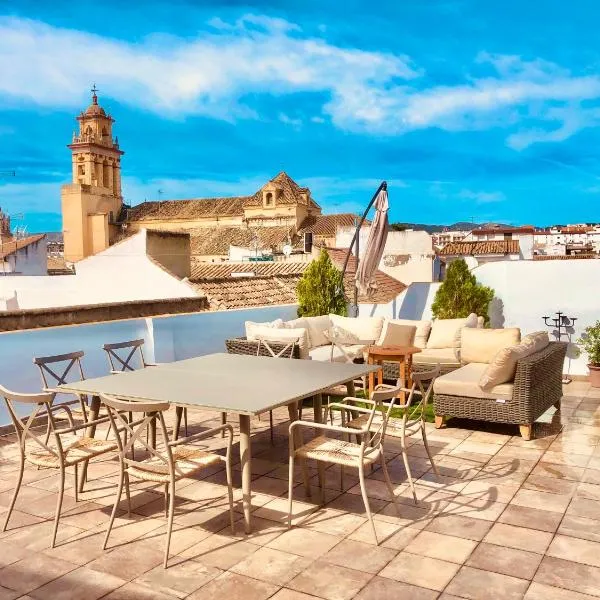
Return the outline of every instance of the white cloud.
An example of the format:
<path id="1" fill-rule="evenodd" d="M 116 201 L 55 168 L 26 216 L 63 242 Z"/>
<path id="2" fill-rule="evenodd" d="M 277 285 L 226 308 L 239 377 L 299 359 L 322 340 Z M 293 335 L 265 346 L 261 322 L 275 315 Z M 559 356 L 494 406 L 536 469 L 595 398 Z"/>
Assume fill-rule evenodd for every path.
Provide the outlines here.
<path id="1" fill-rule="evenodd" d="M 504 194 L 498 191 L 492 192 L 480 191 L 476 191 L 468 189 L 463 189 L 457 194 L 459 198 L 467 200 L 473 200 L 477 204 L 486 204 L 500 202 L 504 201 L 506 199 Z"/>
<path id="2" fill-rule="evenodd" d="M 57 28 L 38 21 L 9 17 L 0 18 L 0 102 L 19 106 L 33 104 L 41 106 L 79 108 L 87 101 L 89 84 L 94 81 L 100 86 L 102 99 L 110 98 L 172 118 L 195 114 L 226 120 L 272 118 L 297 127 L 296 120 L 319 122 L 323 119 L 344 130 L 381 135 L 398 135 L 413 130 L 435 127 L 452 131 L 496 127 L 507 129 L 507 143 L 517 151 L 537 142 L 562 141 L 583 128 L 598 125 L 599 111 L 588 104 L 600 101 L 600 75 L 575 75 L 558 65 L 541 59 L 527 60 L 515 55 L 495 55 L 482 52 L 475 57 L 464 81 L 453 86 L 426 86 L 420 68 L 407 56 L 338 46 L 325 40 L 327 28 L 320 29 L 321 38 L 305 34 L 297 24 L 264 15 L 247 15 L 231 23 L 215 17 L 195 38 L 181 38 L 157 33 L 134 43 L 73 30 Z M 278 96 L 300 92 L 321 94 L 325 99 L 314 113 L 290 116 L 276 108 L 272 114 L 264 115 L 256 100 L 263 94 Z"/>

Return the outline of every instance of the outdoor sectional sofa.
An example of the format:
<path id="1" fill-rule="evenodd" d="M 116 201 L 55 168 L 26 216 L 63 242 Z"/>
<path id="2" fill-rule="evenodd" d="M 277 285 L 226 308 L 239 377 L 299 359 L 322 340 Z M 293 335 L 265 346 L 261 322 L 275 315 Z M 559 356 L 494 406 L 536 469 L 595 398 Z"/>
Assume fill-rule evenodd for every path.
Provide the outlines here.
<path id="1" fill-rule="evenodd" d="M 447 416 L 519 425 L 523 439 L 531 439 L 533 423 L 554 404 L 559 409 L 562 395 L 562 373 L 567 343 L 549 342 L 547 332 L 531 334 L 522 339 L 519 328 L 497 329 L 483 329 L 483 319 L 473 314 L 466 318 L 429 321 L 396 320 L 373 317 L 350 319 L 334 315 L 315 317 L 304 317 L 286 322 L 280 320 L 262 324 L 246 322 L 246 337 L 226 340 L 228 352 L 272 356 L 289 346 L 289 341 L 298 340 L 288 357 L 327 361 L 365 360 L 368 345 L 416 345 L 422 351 L 414 355 L 413 369 L 418 370 L 432 364 L 440 365 L 441 373 L 434 385 L 434 406 L 437 427 L 442 427 Z M 395 380 L 399 375 L 397 363 L 383 363 L 384 379 Z M 498 384 L 493 381 L 499 368 L 501 372 Z M 270 340 L 266 346 L 258 340 Z"/>

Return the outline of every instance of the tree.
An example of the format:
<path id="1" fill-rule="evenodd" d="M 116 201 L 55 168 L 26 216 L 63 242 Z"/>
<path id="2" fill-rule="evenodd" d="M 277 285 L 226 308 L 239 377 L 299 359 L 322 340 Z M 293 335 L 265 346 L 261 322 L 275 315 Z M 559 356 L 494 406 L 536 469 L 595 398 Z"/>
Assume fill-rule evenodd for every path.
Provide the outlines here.
<path id="1" fill-rule="evenodd" d="M 332 313 L 347 316 L 347 304 L 345 298 L 341 271 L 334 266 L 326 250 L 322 249 L 318 258 L 311 263 L 304 272 L 297 286 L 298 308 L 298 316 L 318 316 Z"/>
<path id="2" fill-rule="evenodd" d="M 486 325 L 489 320 L 488 311 L 489 305 L 494 296 L 494 290 L 478 283 L 475 276 L 470 272 L 465 259 L 457 259 L 448 266 L 445 279 L 437 291 L 432 307 L 432 313 L 435 318 L 462 318 L 474 313 L 484 317 Z"/>

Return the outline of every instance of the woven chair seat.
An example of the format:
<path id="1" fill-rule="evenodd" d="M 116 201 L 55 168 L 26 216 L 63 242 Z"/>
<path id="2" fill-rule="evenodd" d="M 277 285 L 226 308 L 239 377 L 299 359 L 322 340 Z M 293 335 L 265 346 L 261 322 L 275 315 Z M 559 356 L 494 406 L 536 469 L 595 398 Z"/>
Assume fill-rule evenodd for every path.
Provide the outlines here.
<path id="1" fill-rule="evenodd" d="M 402 419 L 393 417 L 389 417 L 386 429 L 386 436 L 402 438 Z M 359 429 L 363 429 L 366 427 L 368 420 L 368 415 L 363 414 L 352 420 L 345 425 L 348 427 Z M 419 423 L 407 424 L 405 431 L 406 436 L 410 436 L 419 430 Z M 382 415 L 375 415 L 372 424 L 372 428 L 375 428 L 382 423 Z"/>
<path id="2" fill-rule="evenodd" d="M 224 459 L 220 455 L 202 450 L 195 446 L 180 445 L 173 448 L 172 453 L 175 466 L 175 475 L 176 479 L 187 477 L 199 470 L 208 466 L 222 461 Z M 158 456 L 154 456 L 142 461 L 137 461 L 127 467 L 127 472 L 131 475 L 139 479 L 160 483 L 168 483 L 170 479 L 168 460 L 165 455 L 167 462 L 163 462 Z"/>
<path id="3" fill-rule="evenodd" d="M 317 436 L 296 451 L 296 455 L 309 459 L 337 464 L 345 466 L 351 466 L 358 467 L 360 463 L 360 451 L 361 445 L 323 436 Z M 374 462 L 379 458 L 379 451 L 373 451 L 363 457 L 363 463 L 370 463 Z"/>
<path id="4" fill-rule="evenodd" d="M 65 466 L 70 466 L 97 456 L 117 449 L 117 443 L 114 441 L 108 441 L 85 437 L 79 437 L 74 435 L 70 436 L 61 436 L 61 443 L 63 448 L 64 460 Z M 47 450 L 40 447 L 40 448 L 27 452 L 26 456 L 28 461 L 37 466 L 49 468 L 60 468 L 60 457 Z"/>

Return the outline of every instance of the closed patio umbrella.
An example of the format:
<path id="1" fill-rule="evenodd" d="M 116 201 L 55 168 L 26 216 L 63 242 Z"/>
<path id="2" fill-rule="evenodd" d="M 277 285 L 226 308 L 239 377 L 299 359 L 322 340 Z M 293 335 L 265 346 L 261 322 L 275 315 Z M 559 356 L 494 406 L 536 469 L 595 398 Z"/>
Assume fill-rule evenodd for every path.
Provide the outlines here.
<path id="1" fill-rule="evenodd" d="M 362 294 L 369 295 L 376 287 L 374 277 L 377 270 L 383 254 L 387 238 L 389 226 L 388 217 L 388 211 L 389 207 L 387 189 L 382 186 L 375 200 L 374 205 L 376 211 L 375 216 L 372 222 L 369 235 L 364 254 L 360 260 L 356 274 L 356 286 Z"/>

